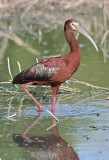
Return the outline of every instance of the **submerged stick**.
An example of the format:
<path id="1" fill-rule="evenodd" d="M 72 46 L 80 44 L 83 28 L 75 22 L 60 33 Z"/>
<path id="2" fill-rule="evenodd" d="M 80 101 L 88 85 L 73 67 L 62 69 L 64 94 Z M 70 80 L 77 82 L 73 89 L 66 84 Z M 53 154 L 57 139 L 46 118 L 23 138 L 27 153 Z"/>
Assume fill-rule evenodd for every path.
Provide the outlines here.
<path id="1" fill-rule="evenodd" d="M 55 115 L 54 117 L 54 113 L 53 115 L 49 110 L 45 110 L 52 115 L 57 121 L 59 121 L 57 117 Z"/>
<path id="2" fill-rule="evenodd" d="M 79 81 L 74 79 L 75 80 L 68 80 L 68 81 L 80 84 L 86 85 L 88 87 L 99 89 L 105 90 L 109 91 L 109 88 L 102 87 L 93 85 L 89 83 L 83 81 Z"/>
<path id="3" fill-rule="evenodd" d="M 45 110 L 51 115 L 53 115 L 51 116 L 57 120 L 57 122 L 52 125 L 48 128 L 45 130 L 49 130 L 50 129 L 58 123 L 59 123 L 59 119 L 52 113 L 48 110 Z"/>

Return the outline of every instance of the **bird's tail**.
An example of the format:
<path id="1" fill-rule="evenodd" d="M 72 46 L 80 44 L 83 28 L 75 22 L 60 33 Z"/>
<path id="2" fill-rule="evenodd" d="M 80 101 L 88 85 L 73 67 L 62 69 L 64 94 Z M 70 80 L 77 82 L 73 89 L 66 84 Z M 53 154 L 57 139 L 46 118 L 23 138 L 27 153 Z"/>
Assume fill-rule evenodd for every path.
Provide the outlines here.
<path id="1" fill-rule="evenodd" d="M 27 78 L 26 80 L 23 74 L 24 71 L 22 71 L 22 72 L 15 76 L 12 81 L 13 84 L 24 84 L 29 82 L 29 80 Z"/>

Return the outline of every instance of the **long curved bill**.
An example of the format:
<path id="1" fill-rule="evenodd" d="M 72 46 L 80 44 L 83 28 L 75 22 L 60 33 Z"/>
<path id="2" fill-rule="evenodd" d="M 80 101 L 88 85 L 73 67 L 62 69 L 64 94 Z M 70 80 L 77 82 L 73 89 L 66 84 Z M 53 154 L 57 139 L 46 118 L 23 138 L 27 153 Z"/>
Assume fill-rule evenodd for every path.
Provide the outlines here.
<path id="1" fill-rule="evenodd" d="M 90 40 L 93 45 L 95 48 L 98 53 L 98 48 L 95 42 L 94 41 L 87 32 L 80 27 L 78 26 L 76 29 L 77 31 L 81 33 Z"/>

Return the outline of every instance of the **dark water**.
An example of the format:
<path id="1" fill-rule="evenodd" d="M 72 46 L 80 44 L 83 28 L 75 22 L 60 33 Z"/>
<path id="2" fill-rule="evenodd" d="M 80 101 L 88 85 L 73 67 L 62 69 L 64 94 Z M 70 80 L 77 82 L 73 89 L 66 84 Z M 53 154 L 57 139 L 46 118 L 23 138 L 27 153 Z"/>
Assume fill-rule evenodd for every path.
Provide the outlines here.
<path id="1" fill-rule="evenodd" d="M 23 93 L 21 89 L 16 90 L 15 86 L 8 84 L 1 84 L 0 87 L 0 146 L 0 160 L 31 160 L 35 159 L 40 160 L 64 160 L 68 160 L 72 159 L 77 160 L 107 160 L 109 156 L 109 93 L 104 90 L 92 88 L 89 93 L 89 89 L 90 87 L 75 83 L 69 82 L 69 84 L 64 84 L 71 88 L 77 88 L 82 91 L 79 93 L 60 90 L 57 101 L 56 108 L 54 115 L 58 118 L 59 122 L 54 118 L 52 116 L 47 110 L 51 111 L 50 110 L 51 106 L 51 96 L 52 94 L 50 88 L 43 88 L 39 87 L 35 88 L 29 88 L 29 91 L 33 93 L 35 98 L 41 102 L 45 110 L 43 113 L 38 113 L 37 108 L 33 102 Z M 65 40 L 63 35 L 63 31 L 59 30 L 54 31 L 43 31 L 43 40 L 39 46 L 38 41 L 28 36 L 24 36 L 25 39 L 31 42 L 31 45 L 35 46 L 41 53 L 41 56 L 37 56 L 33 55 L 28 52 L 23 48 L 15 45 L 11 40 L 9 46 L 4 56 L 1 66 L 1 73 L 0 78 L 1 82 L 5 81 L 9 81 L 9 76 L 7 64 L 7 56 L 10 60 L 11 71 L 13 76 L 19 72 L 17 62 L 18 61 L 20 62 L 22 70 L 37 62 L 36 61 L 36 57 L 41 59 L 45 56 L 62 54 L 68 51 L 68 47 L 63 48 Z M 96 53 L 92 46 L 84 37 L 80 36 L 79 40 L 78 40 L 82 47 L 83 57 L 79 70 L 74 74 L 73 78 L 98 86 L 106 88 L 109 88 L 109 61 L 105 64 L 104 64 L 101 52 Z M 50 128 L 54 123 L 58 123 Z M 17 91 L 14 95 L 13 91 Z"/>

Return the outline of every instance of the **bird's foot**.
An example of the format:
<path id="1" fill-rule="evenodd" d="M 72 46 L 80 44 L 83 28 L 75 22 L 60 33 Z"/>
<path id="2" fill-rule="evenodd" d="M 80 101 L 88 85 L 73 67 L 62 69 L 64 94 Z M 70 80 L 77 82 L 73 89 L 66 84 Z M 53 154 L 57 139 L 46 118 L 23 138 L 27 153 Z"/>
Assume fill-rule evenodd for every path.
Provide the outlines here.
<path id="1" fill-rule="evenodd" d="M 38 110 L 37 108 L 38 112 L 43 112 L 44 110 L 42 106 L 38 106 Z"/>

